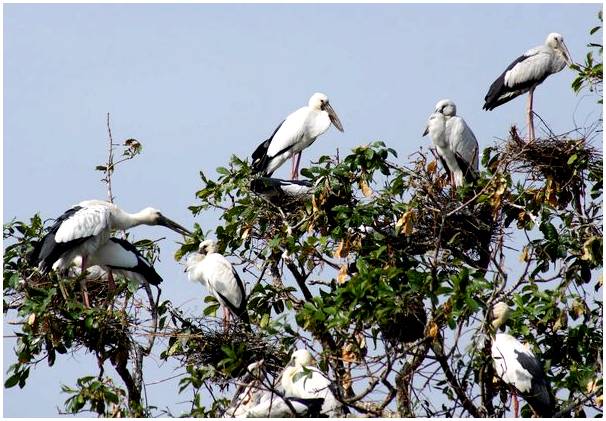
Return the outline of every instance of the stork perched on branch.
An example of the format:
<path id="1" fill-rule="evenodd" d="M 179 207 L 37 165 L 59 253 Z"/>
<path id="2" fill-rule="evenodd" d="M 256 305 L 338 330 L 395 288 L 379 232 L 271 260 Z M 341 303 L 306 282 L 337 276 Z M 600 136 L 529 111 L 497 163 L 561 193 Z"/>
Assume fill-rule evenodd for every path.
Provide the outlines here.
<path id="1" fill-rule="evenodd" d="M 479 157 L 479 146 L 474 134 L 462 117 L 456 115 L 456 105 L 450 99 L 444 99 L 437 102 L 434 112 L 430 116 L 423 136 L 429 134 L 437 152 L 439 158 L 446 171 L 453 186 L 458 187 L 463 186 L 464 180 L 472 181 L 477 177 Z"/>
<path id="2" fill-rule="evenodd" d="M 497 333 L 494 338 L 491 351 L 496 375 L 504 382 L 511 386 L 514 390 L 514 413 L 517 417 L 517 399 L 515 395 L 515 390 L 524 398 L 535 413 L 540 417 L 552 417 L 555 411 L 555 399 L 541 364 L 528 347 L 509 334 Z M 504 302 L 499 302 L 494 307 L 492 311 L 493 320 L 492 325 L 495 330 L 504 325 L 511 313 L 509 308 Z"/>
<path id="3" fill-rule="evenodd" d="M 162 225 L 183 235 L 191 235 L 190 231 L 161 214 L 158 210 L 151 208 L 146 208 L 136 213 L 127 213 L 112 203 L 98 200 L 90 200 L 81 202 L 63 213 L 50 228 L 48 232 L 36 246 L 31 258 L 43 274 L 49 273 L 51 269 L 61 273 L 65 273 L 76 257 L 81 257 L 82 273 L 89 265 L 88 259 L 109 241 L 111 232 L 117 230 L 125 230 L 138 225 Z M 84 284 L 83 293 L 83 299 L 86 306 L 90 305 Z"/>
<path id="4" fill-rule="evenodd" d="M 321 135 L 326 132 L 332 123 L 339 131 L 343 132 L 343 127 L 336 113 L 330 104 L 327 96 L 322 93 L 315 93 L 309 100 L 308 105 L 301 108 L 292 113 L 276 128 L 271 136 L 257 147 L 252 156 L 252 166 L 253 174 L 260 173 L 264 176 L 270 176 L 287 160 L 292 157 L 293 161 L 291 172 L 291 179 L 298 180 L 298 171 L 302 150 L 309 146 Z"/>
<path id="5" fill-rule="evenodd" d="M 567 65 L 572 65 L 572 60 L 561 33 L 550 33 L 547 37 L 544 44 L 531 49 L 513 61 L 497 79 L 491 85 L 485 99 L 484 110 L 491 110 L 503 104 L 524 93 L 529 92 L 527 108 L 527 119 L 530 141 L 534 140 L 535 136 L 533 121 L 533 94 L 536 87 L 540 84 L 550 75 L 561 71 Z"/>

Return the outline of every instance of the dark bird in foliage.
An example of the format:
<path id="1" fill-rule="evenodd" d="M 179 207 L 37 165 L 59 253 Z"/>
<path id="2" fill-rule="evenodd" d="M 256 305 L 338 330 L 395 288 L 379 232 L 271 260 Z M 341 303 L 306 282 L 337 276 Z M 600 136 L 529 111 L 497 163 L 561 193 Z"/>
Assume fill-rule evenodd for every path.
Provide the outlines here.
<path id="1" fill-rule="evenodd" d="M 484 110 L 491 110 L 503 104 L 524 93 L 529 92 L 527 110 L 527 120 L 530 140 L 534 140 L 535 136 L 532 110 L 534 89 L 550 75 L 561 71 L 567 64 L 571 66 L 572 62 L 570 54 L 564 42 L 563 36 L 558 33 L 550 33 L 547 37 L 544 45 L 532 48 L 513 61 L 497 79 L 491 85 L 485 99 Z"/>
<path id="2" fill-rule="evenodd" d="M 65 273 L 76 257 L 80 257 L 82 272 L 90 265 L 87 259 L 108 242 L 111 232 L 115 230 L 123 230 L 140 225 L 161 225 L 171 229 L 183 235 L 192 235 L 189 231 L 180 225 L 162 215 L 158 210 L 151 208 L 146 208 L 137 213 L 129 214 L 108 201 L 91 200 L 82 202 L 68 210 L 59 217 L 39 243 L 37 243 L 31 257 L 33 262 L 44 275 L 52 269 L 60 273 Z M 83 293 L 84 305 L 90 306 L 85 288 Z"/>
<path id="3" fill-rule="evenodd" d="M 192 253 L 188 259 L 186 265 L 186 271 L 190 280 L 200 283 L 207 288 L 212 295 L 216 298 L 223 307 L 224 321 L 226 325 L 229 321 L 229 316 L 230 312 L 241 319 L 248 327 L 249 323 L 249 319 L 246 307 L 247 301 L 245 289 L 244 285 L 240 277 L 231 264 L 224 256 L 216 252 L 218 243 L 214 240 L 206 240 L 199 244 L 198 253 Z"/>
<path id="4" fill-rule="evenodd" d="M 456 105 L 449 99 L 439 100 L 433 113 L 430 117 L 423 136 L 429 134 L 436 149 L 440 160 L 454 186 L 461 187 L 466 179 L 470 183 L 477 177 L 479 157 L 479 147 L 475 136 L 463 118 L 456 115 Z"/>
<path id="5" fill-rule="evenodd" d="M 540 417 L 550 417 L 554 415 L 555 409 L 555 399 L 541 363 L 528 348 L 511 335 L 503 333 L 497 333 L 494 338 L 491 351 L 496 375 L 504 382 L 513 387 L 514 391 L 514 413 L 517 418 L 517 400 L 515 396 L 515 391 L 524 398 L 535 413 Z M 505 303 L 500 302 L 495 305 L 492 312 L 494 319 L 493 326 L 496 330 L 505 323 L 510 314 L 510 310 Z"/>
<path id="6" fill-rule="evenodd" d="M 339 131 L 343 132 L 343 127 L 336 113 L 330 104 L 327 95 L 320 93 L 314 93 L 310 99 L 308 105 L 301 108 L 290 114 L 274 131 L 270 137 L 258 146 L 252 155 L 252 174 L 260 174 L 264 176 L 270 176 L 287 160 L 293 156 L 291 174 L 293 180 L 298 179 L 298 171 L 302 150 L 309 146 L 321 135 L 326 132 L 332 123 Z"/>

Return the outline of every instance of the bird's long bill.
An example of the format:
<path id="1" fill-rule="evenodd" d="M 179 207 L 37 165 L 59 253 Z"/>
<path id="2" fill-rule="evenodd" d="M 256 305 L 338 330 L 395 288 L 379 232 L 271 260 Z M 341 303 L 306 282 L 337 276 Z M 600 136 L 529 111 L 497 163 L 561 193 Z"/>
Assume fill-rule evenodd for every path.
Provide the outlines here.
<path id="1" fill-rule="evenodd" d="M 427 135 L 429 132 L 429 126 L 426 126 L 426 127 L 422 135 L 423 137 Z"/>
<path id="2" fill-rule="evenodd" d="M 344 130 L 342 125 L 336 113 L 330 104 L 326 104 L 325 109 L 328 113 L 330 119 L 332 123 L 339 131 L 343 132 Z"/>
<path id="3" fill-rule="evenodd" d="M 158 221 L 158 225 L 161 225 L 166 227 L 180 234 L 187 236 L 191 236 L 192 234 L 191 232 L 182 226 L 171 220 L 163 216 L 162 215 Z"/>
<path id="4" fill-rule="evenodd" d="M 562 39 L 561 44 L 562 50 L 564 54 L 565 61 L 566 61 L 568 65 L 572 65 L 573 63 L 570 53 L 568 49 L 563 40 Z"/>

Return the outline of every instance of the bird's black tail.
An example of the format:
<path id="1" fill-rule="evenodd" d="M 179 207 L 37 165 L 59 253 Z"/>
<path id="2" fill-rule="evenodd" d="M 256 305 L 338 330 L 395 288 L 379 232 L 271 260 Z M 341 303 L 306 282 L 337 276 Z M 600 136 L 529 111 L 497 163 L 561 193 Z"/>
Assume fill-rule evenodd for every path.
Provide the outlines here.
<path id="1" fill-rule="evenodd" d="M 262 175 L 269 175 L 265 174 L 269 161 L 267 153 L 271 139 L 268 139 L 261 143 L 252 154 L 252 173 L 255 174 L 262 173 Z"/>

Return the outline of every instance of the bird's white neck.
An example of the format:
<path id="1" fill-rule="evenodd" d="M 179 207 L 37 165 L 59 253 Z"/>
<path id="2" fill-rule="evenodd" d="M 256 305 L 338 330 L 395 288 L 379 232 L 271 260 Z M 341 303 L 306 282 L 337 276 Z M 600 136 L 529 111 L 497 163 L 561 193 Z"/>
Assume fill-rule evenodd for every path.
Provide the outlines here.
<path id="1" fill-rule="evenodd" d="M 147 216 L 147 214 L 142 211 L 135 213 L 129 213 L 124 211 L 120 209 L 116 209 L 114 212 L 113 226 L 111 228 L 119 230 L 124 230 L 143 224 L 148 224 L 149 222 Z"/>

